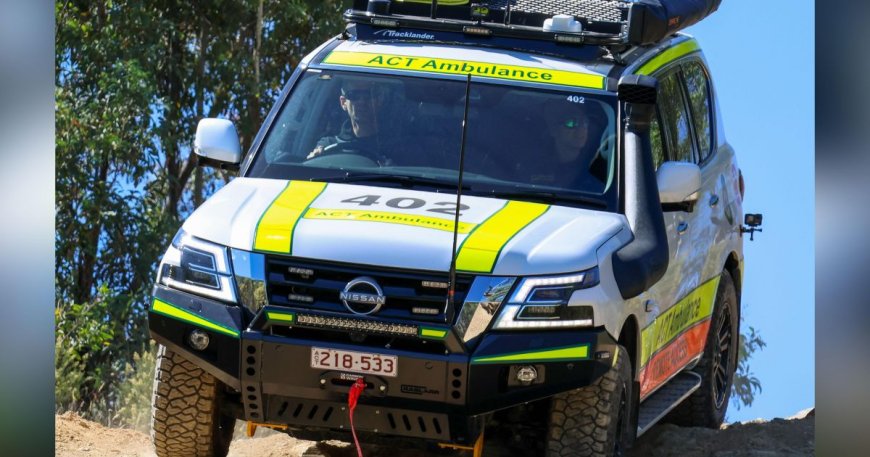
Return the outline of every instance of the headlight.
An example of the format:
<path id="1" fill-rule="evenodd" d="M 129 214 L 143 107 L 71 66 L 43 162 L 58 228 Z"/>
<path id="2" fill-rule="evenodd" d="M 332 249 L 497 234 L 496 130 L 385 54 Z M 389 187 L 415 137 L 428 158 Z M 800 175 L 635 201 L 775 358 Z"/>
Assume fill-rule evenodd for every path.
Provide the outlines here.
<path id="1" fill-rule="evenodd" d="M 577 274 L 548 277 L 534 277 L 522 279 L 512 296 L 503 307 L 494 327 L 496 329 L 555 328 L 593 326 L 593 311 L 591 306 L 569 306 L 568 301 L 575 290 L 591 287 L 598 284 L 599 280 L 597 267 Z"/>
<path id="2" fill-rule="evenodd" d="M 219 245 L 194 238 L 182 230 L 179 230 L 163 258 L 158 271 L 158 282 L 172 288 L 179 289 L 233 303 L 237 302 L 236 294 L 234 289 L 232 273 L 227 253 L 227 248 Z"/>

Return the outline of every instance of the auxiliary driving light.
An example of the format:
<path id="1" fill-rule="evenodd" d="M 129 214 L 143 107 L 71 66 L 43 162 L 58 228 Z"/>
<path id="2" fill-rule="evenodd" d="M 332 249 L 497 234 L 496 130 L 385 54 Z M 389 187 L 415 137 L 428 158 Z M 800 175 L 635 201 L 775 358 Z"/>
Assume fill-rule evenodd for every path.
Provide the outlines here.
<path id="1" fill-rule="evenodd" d="M 516 379 L 521 383 L 526 384 L 530 384 L 536 380 L 538 376 L 537 371 L 533 366 L 521 366 L 516 373 Z"/>
<path id="2" fill-rule="evenodd" d="M 189 333 L 188 338 L 188 342 L 191 347 L 196 350 L 201 351 L 207 348 L 209 344 L 209 337 L 207 333 L 199 329 L 194 329 Z"/>

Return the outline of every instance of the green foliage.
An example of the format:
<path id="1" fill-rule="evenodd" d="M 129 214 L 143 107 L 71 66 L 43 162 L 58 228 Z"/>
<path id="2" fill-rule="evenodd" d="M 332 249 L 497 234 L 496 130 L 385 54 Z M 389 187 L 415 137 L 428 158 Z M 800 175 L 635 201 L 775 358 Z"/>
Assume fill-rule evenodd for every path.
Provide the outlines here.
<path id="1" fill-rule="evenodd" d="M 88 304 L 72 304 L 66 307 L 56 309 L 56 343 L 55 352 L 56 406 L 59 411 L 72 410 L 79 411 L 91 418 L 106 423 L 111 422 L 110 398 L 106 395 L 110 380 L 118 375 L 116 350 L 124 351 L 124 341 L 115 339 L 117 326 L 103 317 L 108 313 L 109 301 L 101 295 Z M 99 291 L 103 294 L 107 291 L 103 288 Z"/>
<path id="2" fill-rule="evenodd" d="M 754 353 L 764 348 L 766 344 L 761 338 L 759 333 L 750 325 L 748 333 L 741 333 L 739 340 L 738 366 L 734 376 L 734 380 L 732 388 L 732 401 L 739 409 L 743 406 L 751 406 L 754 400 L 755 394 L 762 391 L 761 383 L 750 369 L 749 361 Z"/>
<path id="3" fill-rule="evenodd" d="M 157 345 L 151 342 L 147 350 L 133 355 L 132 363 L 126 363 L 122 374 L 126 382 L 119 386 L 118 399 L 117 418 L 119 422 L 125 426 L 139 430 L 147 434 L 149 430 L 151 407 L 152 386 L 154 379 L 156 364 Z"/>
<path id="4" fill-rule="evenodd" d="M 197 160 L 190 150 L 197 122 L 203 117 L 224 117 L 235 121 L 244 149 L 248 148 L 270 106 L 302 56 L 343 27 L 340 14 L 349 4 L 345 1 L 291 0 L 273 3 L 260 0 L 222 0 L 211 2 L 187 2 L 85 1 L 56 2 L 56 315 L 57 325 L 56 348 L 57 409 L 76 410 L 93 419 L 110 422 L 117 417 L 134 426 L 139 419 L 136 410 L 123 410 L 119 395 L 132 395 L 119 387 L 142 375 L 138 367 L 148 362 L 133 355 L 148 353 L 146 310 L 157 261 L 185 215 L 224 183 L 228 176 L 211 170 L 196 171 Z"/>

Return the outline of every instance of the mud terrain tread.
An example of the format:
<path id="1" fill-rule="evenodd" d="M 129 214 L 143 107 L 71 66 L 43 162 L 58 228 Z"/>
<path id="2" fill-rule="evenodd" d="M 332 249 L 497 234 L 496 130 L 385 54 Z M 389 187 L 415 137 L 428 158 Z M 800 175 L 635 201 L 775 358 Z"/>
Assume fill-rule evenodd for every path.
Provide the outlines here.
<path id="1" fill-rule="evenodd" d="M 626 399 L 630 399 L 631 380 L 630 361 L 627 351 L 619 345 L 619 353 L 616 365 L 592 385 L 554 396 L 551 404 L 546 457 L 575 457 L 610 456 L 613 449 L 616 432 L 616 425 L 611 423 L 618 418 L 623 385 L 626 389 Z"/>
<path id="2" fill-rule="evenodd" d="M 229 440 L 215 435 L 219 434 L 218 427 L 219 410 L 218 399 L 220 384 L 214 377 L 183 357 L 161 345 L 158 352 L 153 393 L 151 431 L 151 436 L 158 457 L 183 456 L 210 457 L 215 456 L 225 457 L 227 453 Z"/>
<path id="3" fill-rule="evenodd" d="M 724 420 L 730 396 L 730 387 L 720 411 L 715 406 L 714 389 L 712 385 L 712 378 L 709 374 L 712 370 L 713 358 L 712 354 L 716 331 L 715 327 L 724 304 L 730 305 L 732 320 L 738 316 L 736 291 L 731 276 L 728 271 L 722 271 L 716 297 L 710 328 L 702 357 L 698 363 L 692 371 L 702 376 L 702 382 L 701 387 L 669 413 L 662 421 L 688 427 L 702 427 L 719 429 Z M 737 325 L 732 325 L 732 331 L 735 335 L 739 335 L 739 321 Z M 731 372 L 732 379 L 730 384 L 733 384 L 733 371 Z M 736 359 L 732 366 L 736 368 Z M 738 351 L 734 351 L 735 358 Z"/>

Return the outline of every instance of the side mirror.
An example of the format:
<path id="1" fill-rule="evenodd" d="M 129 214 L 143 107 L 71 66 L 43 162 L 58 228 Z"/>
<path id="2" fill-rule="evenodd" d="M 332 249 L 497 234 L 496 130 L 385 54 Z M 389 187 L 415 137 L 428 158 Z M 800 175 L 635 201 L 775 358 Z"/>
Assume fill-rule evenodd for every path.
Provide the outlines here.
<path id="1" fill-rule="evenodd" d="M 699 166 L 693 163 L 669 161 L 661 164 L 658 169 L 656 175 L 660 200 L 662 204 L 686 203 L 695 201 L 698 197 L 696 193 L 701 187 L 701 172 Z"/>
<path id="2" fill-rule="evenodd" d="M 206 159 L 204 163 L 212 162 L 218 164 L 238 165 L 241 160 L 241 152 L 239 139 L 233 123 L 227 119 L 205 118 L 198 122 L 194 143 L 194 152 L 199 156 Z"/>

